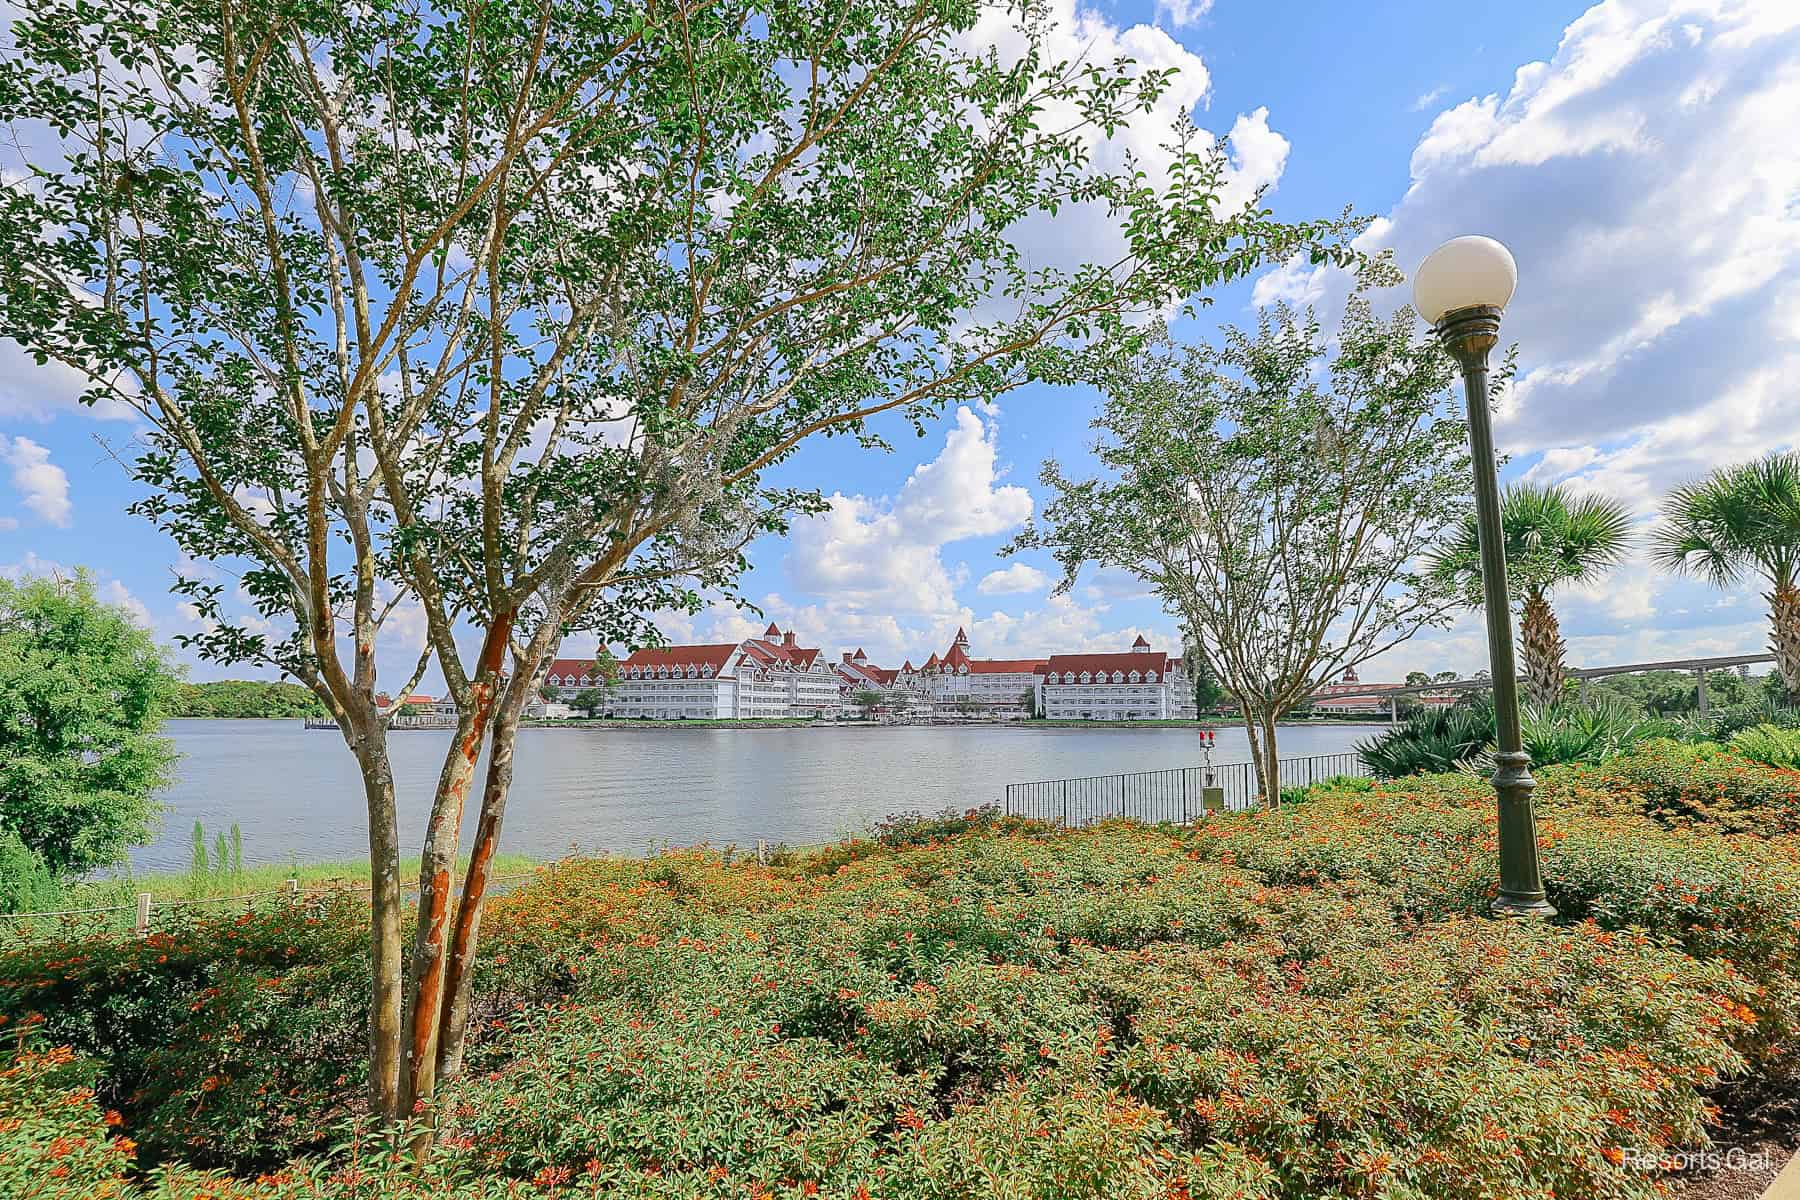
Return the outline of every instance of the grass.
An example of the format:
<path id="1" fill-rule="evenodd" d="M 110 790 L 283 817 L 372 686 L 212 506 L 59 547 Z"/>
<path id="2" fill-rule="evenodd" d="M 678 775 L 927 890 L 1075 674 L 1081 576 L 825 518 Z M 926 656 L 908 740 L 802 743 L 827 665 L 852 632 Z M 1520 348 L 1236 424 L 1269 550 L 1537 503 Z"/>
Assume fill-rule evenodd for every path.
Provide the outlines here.
<path id="1" fill-rule="evenodd" d="M 298 880 L 302 891 L 339 885 L 360 886 L 368 884 L 370 872 L 367 860 L 343 860 L 300 864 L 244 866 L 241 870 L 128 873 L 71 884 L 65 897 L 69 907 L 84 907 L 133 902 L 138 893 L 149 892 L 156 901 L 223 897 L 282 889 L 290 878 Z M 495 874 L 525 873 L 538 865 L 535 859 L 519 854 L 502 854 L 495 856 Z M 419 871 L 419 858 L 402 859 L 400 874 L 403 880 L 415 880 Z M 458 872 L 467 868 L 467 858 L 459 859 Z"/>

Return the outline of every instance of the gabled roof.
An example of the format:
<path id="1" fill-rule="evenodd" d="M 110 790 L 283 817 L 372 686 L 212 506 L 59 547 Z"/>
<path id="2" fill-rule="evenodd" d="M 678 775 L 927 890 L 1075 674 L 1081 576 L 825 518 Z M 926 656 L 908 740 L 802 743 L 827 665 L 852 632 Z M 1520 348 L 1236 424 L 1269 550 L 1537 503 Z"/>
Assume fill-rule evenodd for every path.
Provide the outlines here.
<path id="1" fill-rule="evenodd" d="M 1140 634 L 1133 643 L 1133 648 L 1143 648 L 1148 649 L 1150 644 L 1144 636 Z"/>
<path id="2" fill-rule="evenodd" d="M 766 638 L 778 638 L 781 632 L 775 623 L 772 621 L 762 635 Z"/>
<path id="3" fill-rule="evenodd" d="M 691 665 L 697 668 L 711 667 L 716 675 L 738 649 L 738 643 L 662 647 L 637 650 L 620 664 L 622 670 L 633 668 L 687 667 Z"/>
<path id="4" fill-rule="evenodd" d="M 1032 673 L 1044 668 L 1046 660 L 1036 659 L 1011 659 L 1007 660 L 968 660 L 970 674 Z"/>
<path id="5" fill-rule="evenodd" d="M 1126 651 L 1114 653 L 1054 655 L 1048 659 L 1047 670 L 1053 673 L 1082 672 L 1145 671 L 1155 670 L 1160 675 L 1167 673 L 1167 654 Z"/>

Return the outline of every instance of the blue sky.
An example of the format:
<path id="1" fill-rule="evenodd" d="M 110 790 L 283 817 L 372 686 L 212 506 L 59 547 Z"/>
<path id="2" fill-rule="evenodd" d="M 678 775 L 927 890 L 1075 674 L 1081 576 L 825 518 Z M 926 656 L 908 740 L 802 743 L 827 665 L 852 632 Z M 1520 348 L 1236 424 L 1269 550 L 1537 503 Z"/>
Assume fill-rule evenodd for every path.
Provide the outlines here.
<path id="1" fill-rule="evenodd" d="M 1498 430 L 1512 475 L 1571 482 L 1619 496 L 1649 522 L 1659 494 L 1681 478 L 1794 441 L 1800 424 L 1800 374 L 1800 153 L 1789 128 L 1800 103 L 1800 6 L 1787 1 L 1613 0 L 1594 6 L 1525 0 L 1448 17 L 1441 3 L 1059 3 L 1070 46 L 1123 46 L 1141 58 L 1182 67 L 1198 124 L 1233 138 L 1244 184 L 1268 183 L 1267 203 L 1283 218 L 1331 216 L 1347 205 L 1378 220 L 1367 244 L 1392 248 L 1404 268 L 1447 235 L 1490 232 L 1513 246 L 1522 274 L 1507 333 L 1519 341 L 1524 375 Z M 1096 397 L 1074 389 L 1032 388 L 981 412 L 948 413 L 921 439 L 894 425 L 895 454 L 873 455 L 842 439 L 810 445 L 778 474 L 835 496 L 833 512 L 756 546 L 746 588 L 765 615 L 718 609 L 665 623 L 672 639 L 726 639 L 775 620 L 833 653 L 860 645 L 886 665 L 942 650 L 957 624 L 969 627 L 976 653 L 1003 656 L 1124 647 L 1140 632 L 1173 649 L 1175 623 L 1125 581 L 1098 576 L 1053 600 L 1047 558 L 999 559 L 996 553 L 1041 501 L 1035 475 L 1043 457 L 1081 462 Z M 133 424 L 70 406 L 71 382 L 0 345 L 0 568 L 92 565 L 110 598 L 130 605 L 164 637 L 193 628 L 167 589 L 176 552 L 160 533 L 123 511 L 135 493 L 113 453 L 128 459 Z M 1722 594 L 1633 565 L 1560 605 L 1575 665 L 1763 649 L 1763 607 L 1753 587 Z M 1255 303 L 1279 297 L 1316 305 L 1328 321 L 1345 290 L 1335 273 L 1294 266 L 1218 294 L 1208 321 L 1252 322 Z M 1393 651 L 1364 678 L 1482 665 L 1480 627 L 1470 619 Z M 1120 143 L 1151 145 L 1158 134 L 1148 121 Z M 196 666 L 196 678 L 248 673 Z M 1086 231 L 1062 227 L 1055 235 L 1078 243 Z"/>

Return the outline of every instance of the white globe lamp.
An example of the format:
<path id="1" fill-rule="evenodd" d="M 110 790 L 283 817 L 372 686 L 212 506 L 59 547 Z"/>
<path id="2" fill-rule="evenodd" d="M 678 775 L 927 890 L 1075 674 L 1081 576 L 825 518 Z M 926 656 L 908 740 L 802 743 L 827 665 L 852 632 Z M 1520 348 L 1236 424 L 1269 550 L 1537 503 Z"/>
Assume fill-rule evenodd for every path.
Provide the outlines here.
<path id="1" fill-rule="evenodd" d="M 1486 236 L 1463 236 L 1447 241 L 1425 258 L 1414 275 L 1414 305 L 1420 316 L 1436 327 L 1449 313 L 1475 308 L 1504 309 L 1514 294 L 1518 277 L 1515 259 L 1503 244 Z"/>

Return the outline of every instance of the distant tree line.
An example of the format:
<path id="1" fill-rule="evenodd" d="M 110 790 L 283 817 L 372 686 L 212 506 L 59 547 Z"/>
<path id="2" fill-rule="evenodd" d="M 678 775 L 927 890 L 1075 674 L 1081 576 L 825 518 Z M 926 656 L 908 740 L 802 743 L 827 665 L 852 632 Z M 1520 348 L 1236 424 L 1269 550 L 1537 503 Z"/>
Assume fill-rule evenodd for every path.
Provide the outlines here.
<path id="1" fill-rule="evenodd" d="M 180 684 L 170 704 L 170 715 L 177 717 L 220 718 L 280 718 L 326 716 L 324 707 L 308 688 L 295 683 L 245 680 Z"/>

